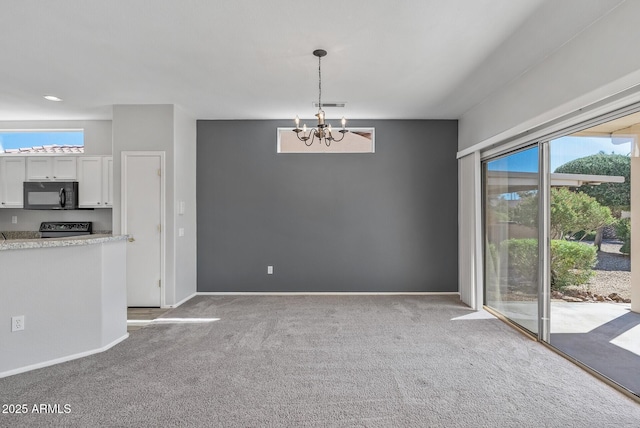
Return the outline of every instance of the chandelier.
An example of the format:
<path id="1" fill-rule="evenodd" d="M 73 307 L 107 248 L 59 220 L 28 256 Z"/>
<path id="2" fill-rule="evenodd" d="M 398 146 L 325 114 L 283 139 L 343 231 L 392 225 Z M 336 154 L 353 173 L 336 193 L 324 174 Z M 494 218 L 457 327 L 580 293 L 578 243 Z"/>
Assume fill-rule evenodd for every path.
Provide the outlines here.
<path id="1" fill-rule="evenodd" d="M 313 55 L 318 57 L 319 94 L 318 99 L 318 111 L 316 115 L 318 123 L 316 127 L 311 129 L 308 133 L 306 123 L 301 130 L 299 126 L 300 122 L 299 116 L 296 116 L 295 121 L 296 128 L 292 130 L 296 133 L 299 140 L 305 143 L 306 146 L 311 146 L 317 138 L 319 143 L 323 143 L 329 146 L 333 142 L 338 142 L 342 140 L 347 132 L 350 132 L 345 128 L 346 120 L 343 116 L 341 121 L 342 127 L 338 132 L 342 134 L 340 138 L 338 139 L 333 136 L 331 125 L 326 123 L 325 118 L 325 114 L 322 108 L 322 102 L 321 97 L 322 93 L 321 78 L 321 58 L 327 55 L 327 51 L 320 49 L 313 51 Z"/>

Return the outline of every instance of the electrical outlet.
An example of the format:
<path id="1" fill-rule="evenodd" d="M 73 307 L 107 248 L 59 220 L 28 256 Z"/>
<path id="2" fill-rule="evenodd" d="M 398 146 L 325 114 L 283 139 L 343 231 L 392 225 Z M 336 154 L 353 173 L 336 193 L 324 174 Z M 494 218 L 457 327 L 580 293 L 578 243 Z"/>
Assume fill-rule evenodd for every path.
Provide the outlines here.
<path id="1" fill-rule="evenodd" d="M 268 266 L 267 268 L 267 272 L 269 275 L 273 274 L 273 266 Z"/>
<path id="2" fill-rule="evenodd" d="M 12 217 L 12 224 L 17 224 L 18 222 L 17 216 L 15 215 L 13 216 Z"/>
<path id="3" fill-rule="evenodd" d="M 179 237 L 183 237 L 185 233 L 185 229 L 183 228 L 179 228 L 178 231 L 178 235 Z"/>
<path id="4" fill-rule="evenodd" d="M 16 316 L 12 317 L 12 332 L 20 331 L 25 329 L 25 319 L 24 315 L 20 316 Z"/>

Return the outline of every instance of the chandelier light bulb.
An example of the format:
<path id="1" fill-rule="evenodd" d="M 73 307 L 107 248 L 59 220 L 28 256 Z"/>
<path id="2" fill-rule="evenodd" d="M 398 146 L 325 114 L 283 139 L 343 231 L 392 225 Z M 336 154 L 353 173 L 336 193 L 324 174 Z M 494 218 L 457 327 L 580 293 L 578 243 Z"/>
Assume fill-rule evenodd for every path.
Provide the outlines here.
<path id="1" fill-rule="evenodd" d="M 296 115 L 295 120 L 296 128 L 300 127 L 299 126 L 299 122 L 300 120 L 298 116 L 298 115 Z"/>
<path id="2" fill-rule="evenodd" d="M 306 133 L 307 129 L 306 124 L 303 124 L 303 132 Z"/>
<path id="3" fill-rule="evenodd" d="M 344 130 L 346 123 L 346 118 L 343 116 L 341 120 L 341 123 Z"/>

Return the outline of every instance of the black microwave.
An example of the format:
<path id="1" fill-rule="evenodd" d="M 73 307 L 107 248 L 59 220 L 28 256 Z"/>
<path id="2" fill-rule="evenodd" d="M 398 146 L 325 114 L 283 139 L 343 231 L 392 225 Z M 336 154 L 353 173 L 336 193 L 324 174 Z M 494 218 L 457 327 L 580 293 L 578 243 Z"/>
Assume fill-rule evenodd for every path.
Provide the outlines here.
<path id="1" fill-rule="evenodd" d="M 24 182 L 24 209 L 33 210 L 73 210 L 78 208 L 78 182 L 58 182 L 47 181 L 43 182 Z"/>

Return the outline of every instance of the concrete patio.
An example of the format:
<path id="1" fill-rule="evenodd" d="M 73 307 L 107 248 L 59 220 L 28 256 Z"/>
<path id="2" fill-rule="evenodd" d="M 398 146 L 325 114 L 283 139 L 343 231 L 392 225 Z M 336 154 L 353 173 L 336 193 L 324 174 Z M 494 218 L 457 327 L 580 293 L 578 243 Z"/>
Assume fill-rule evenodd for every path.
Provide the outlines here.
<path id="1" fill-rule="evenodd" d="M 631 311 L 631 304 L 607 303 L 585 303 L 551 302 L 551 345 L 626 388 L 635 394 L 640 396 L 640 314 Z"/>

